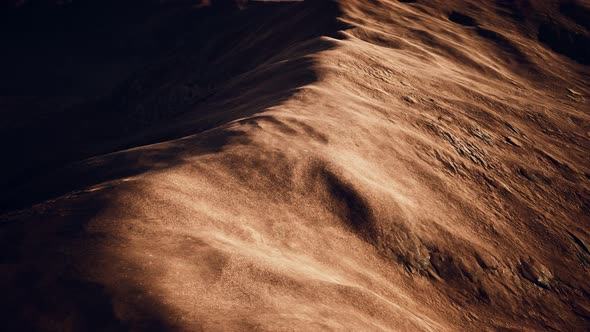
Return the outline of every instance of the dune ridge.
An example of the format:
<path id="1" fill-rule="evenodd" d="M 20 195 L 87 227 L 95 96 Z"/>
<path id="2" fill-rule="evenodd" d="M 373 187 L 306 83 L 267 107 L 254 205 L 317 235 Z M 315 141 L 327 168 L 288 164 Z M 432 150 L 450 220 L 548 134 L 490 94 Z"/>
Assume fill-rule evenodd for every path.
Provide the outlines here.
<path id="1" fill-rule="evenodd" d="M 210 49 L 219 67 L 209 68 L 211 62 L 187 60 L 203 51 L 187 37 L 174 56 L 154 60 L 97 105 L 116 108 L 122 129 L 105 147 L 58 163 L 48 175 L 40 171 L 35 180 L 18 184 L 1 219 L 2 289 L 10 305 L 1 311 L 8 326 L 36 330 L 357 330 L 444 331 L 467 330 L 582 331 L 590 328 L 589 240 L 590 164 L 587 49 L 588 27 L 584 25 L 587 2 L 479 1 L 308 0 L 300 3 L 254 3 L 221 17 L 246 23 L 213 30 L 221 45 Z M 208 90 L 201 86 L 216 77 L 225 77 Z M 101 129 L 118 122 L 101 119 Z M 187 98 L 174 105 L 178 92 Z M 205 73 L 195 79 L 193 67 Z M 205 18 L 209 9 L 198 9 Z"/>

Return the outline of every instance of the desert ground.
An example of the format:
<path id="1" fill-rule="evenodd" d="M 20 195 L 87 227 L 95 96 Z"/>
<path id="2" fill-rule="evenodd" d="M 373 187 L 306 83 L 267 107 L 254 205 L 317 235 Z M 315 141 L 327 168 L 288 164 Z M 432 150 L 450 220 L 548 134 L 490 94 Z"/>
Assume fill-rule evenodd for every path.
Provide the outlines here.
<path id="1" fill-rule="evenodd" d="M 196 1 L 81 0 L 67 1 L 32 0 L 0 2 L 0 148 L 3 154 L 0 169 L 0 322 L 4 331 L 311 331 L 589 331 L 590 325 L 590 2 L 585 0 L 404 0 Z"/>

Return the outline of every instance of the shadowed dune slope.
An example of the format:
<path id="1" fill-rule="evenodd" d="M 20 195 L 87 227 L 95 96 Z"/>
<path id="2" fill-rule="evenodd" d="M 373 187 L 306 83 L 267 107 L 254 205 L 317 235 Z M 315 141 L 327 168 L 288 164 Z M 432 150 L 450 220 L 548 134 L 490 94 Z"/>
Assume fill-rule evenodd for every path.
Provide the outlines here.
<path id="1" fill-rule="evenodd" d="M 334 35 L 346 25 L 336 20 L 339 10 L 335 3 L 252 3 L 245 11 L 229 4 L 233 1 L 212 1 L 209 6 L 198 6 L 193 2 L 169 2 L 159 5 L 128 0 L 122 2 L 80 1 L 64 7 L 29 7 L 5 15 L 1 30 L 9 45 L 0 64 L 0 107 L 5 110 L 5 121 L 1 124 L 0 146 L 9 157 L 1 167 L 0 183 L 6 190 L 0 209 L 14 208 L 73 189 L 81 183 L 49 185 L 33 190 L 21 187 L 31 178 L 53 178 L 47 174 L 75 161 L 132 147 L 197 133 L 258 112 L 287 98 L 299 87 L 315 80 L 312 61 L 307 55 L 332 47 L 333 42 L 317 37 Z M 190 124 L 177 118 L 190 111 Z M 246 91 L 251 91 L 248 98 L 241 95 Z"/>
<path id="2" fill-rule="evenodd" d="M 517 331 L 584 331 L 590 329 L 590 128 L 587 1 L 567 1 L 309 0 L 295 3 L 249 2 L 243 9 L 188 6 L 180 3 L 152 13 L 159 23 L 152 28 L 173 39 L 141 65 L 98 97 L 81 97 L 84 101 L 35 130 L 75 132 L 74 140 L 49 133 L 46 142 L 37 137 L 20 152 L 43 165 L 11 180 L 7 169 L 4 213 L 0 217 L 0 287 L 5 299 L 2 319 L 10 328 L 22 330 L 368 330 L 433 331 L 480 330 Z M 31 109 L 31 96 L 3 99 L 6 104 Z M 64 155 L 56 162 L 36 152 L 48 149 Z M 38 104 L 49 110 L 54 104 L 42 98 Z"/>

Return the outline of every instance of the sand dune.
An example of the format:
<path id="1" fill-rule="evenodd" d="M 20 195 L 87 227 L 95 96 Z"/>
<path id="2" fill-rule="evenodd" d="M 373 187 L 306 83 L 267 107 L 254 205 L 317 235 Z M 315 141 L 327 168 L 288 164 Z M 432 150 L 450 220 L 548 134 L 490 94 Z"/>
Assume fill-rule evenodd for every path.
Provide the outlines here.
<path id="1" fill-rule="evenodd" d="M 64 47 L 91 30 L 104 62 L 95 63 L 82 47 L 61 48 L 34 68 L 18 55 L 31 50 L 17 45 L 37 38 L 38 30 L 15 38 L 13 53 L 4 56 L 17 64 L 1 68 L 20 77 L 38 77 L 38 83 L 2 81 L 7 123 L 2 128 L 7 161 L 2 167 L 2 213 L 0 217 L 2 320 L 8 330 L 219 330 L 582 331 L 590 329 L 590 210 L 589 4 L 584 1 L 563 1 L 307 0 L 303 2 L 250 2 L 235 6 L 204 6 L 174 1 L 122 15 L 120 22 L 96 30 L 94 24 L 71 35 L 47 32 L 43 37 Z M 44 87 L 68 72 L 76 86 L 54 86 L 55 91 L 43 95 Z M 95 16 L 81 5 L 58 15 Z M 38 13 L 24 5 L 14 17 L 22 20 Z M 74 60 L 61 63 L 65 53 Z"/>

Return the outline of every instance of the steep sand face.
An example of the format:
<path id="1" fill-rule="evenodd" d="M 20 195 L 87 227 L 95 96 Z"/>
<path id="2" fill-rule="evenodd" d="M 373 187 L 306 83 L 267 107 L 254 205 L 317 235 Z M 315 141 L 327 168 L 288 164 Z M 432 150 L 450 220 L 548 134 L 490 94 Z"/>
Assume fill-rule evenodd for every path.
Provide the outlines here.
<path id="1" fill-rule="evenodd" d="M 246 45 L 281 30 L 286 34 L 325 18 L 324 36 L 304 33 L 271 57 L 267 57 L 217 87 L 213 95 L 130 140 L 132 146 L 164 136 L 180 138 L 86 159 L 21 187 L 23 195 L 40 190 L 59 197 L 2 215 L 2 289 L 10 305 L 2 311 L 10 325 L 50 330 L 124 329 L 233 330 L 414 330 L 437 331 L 468 330 L 587 330 L 590 326 L 589 234 L 590 182 L 590 128 L 587 48 L 586 3 L 535 1 L 341 1 L 337 3 L 310 0 L 303 4 L 272 4 L 275 29 L 259 30 L 237 43 L 227 57 L 239 57 Z"/>

